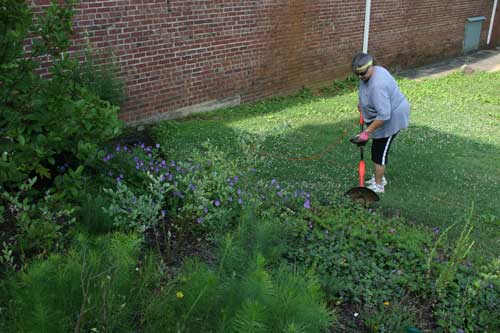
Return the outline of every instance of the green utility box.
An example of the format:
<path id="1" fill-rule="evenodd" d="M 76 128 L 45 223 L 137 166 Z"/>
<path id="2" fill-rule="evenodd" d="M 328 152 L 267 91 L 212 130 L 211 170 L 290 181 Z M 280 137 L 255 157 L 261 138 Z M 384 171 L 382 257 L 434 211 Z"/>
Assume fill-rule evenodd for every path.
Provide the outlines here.
<path id="1" fill-rule="evenodd" d="M 480 38 L 482 27 L 482 23 L 487 19 L 483 16 L 479 16 L 477 17 L 473 17 L 467 18 L 466 22 L 464 39 L 463 52 L 467 53 L 478 49 L 480 44 Z"/>

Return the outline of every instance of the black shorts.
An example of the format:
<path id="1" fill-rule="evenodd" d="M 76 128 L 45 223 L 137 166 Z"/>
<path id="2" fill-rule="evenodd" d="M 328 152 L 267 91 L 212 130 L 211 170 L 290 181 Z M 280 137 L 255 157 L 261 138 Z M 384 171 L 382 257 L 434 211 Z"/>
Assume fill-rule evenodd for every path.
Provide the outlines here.
<path id="1" fill-rule="evenodd" d="M 389 150 L 392 143 L 397 134 L 397 133 L 393 135 L 385 138 L 373 139 L 372 142 L 371 153 L 373 162 L 380 165 L 387 165 L 388 161 Z"/>

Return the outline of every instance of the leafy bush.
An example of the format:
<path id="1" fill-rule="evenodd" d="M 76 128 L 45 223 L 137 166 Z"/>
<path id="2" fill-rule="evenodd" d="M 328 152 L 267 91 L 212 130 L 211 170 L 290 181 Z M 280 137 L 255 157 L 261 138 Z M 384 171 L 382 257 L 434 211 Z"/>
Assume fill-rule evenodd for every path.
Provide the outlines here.
<path id="1" fill-rule="evenodd" d="M 112 234 L 94 239 L 89 239 L 80 233 L 75 244 L 66 255 L 53 254 L 47 260 L 34 262 L 23 272 L 7 283 L 7 292 L 10 299 L 7 326 L 11 332 L 42 332 L 119 331 L 137 329 L 140 325 L 136 316 L 150 299 L 152 290 L 157 283 L 157 272 L 151 257 L 143 261 L 139 260 L 140 240 L 135 235 Z"/>
<path id="2" fill-rule="evenodd" d="M 376 306 L 386 301 L 395 301 L 407 294 L 425 294 L 429 284 L 425 263 L 427 257 L 424 250 L 430 246 L 430 237 L 420 231 L 397 220 L 387 221 L 375 215 L 370 214 L 358 208 L 339 207 L 335 209 L 326 209 L 317 217 L 312 217 L 308 227 L 305 223 L 295 230 L 295 236 L 290 239 L 288 255 L 290 261 L 315 269 L 330 300 Z"/>
<path id="3" fill-rule="evenodd" d="M 179 331 L 198 332 L 216 331 L 229 332 L 319 332 L 329 327 L 332 317 L 321 300 L 322 296 L 318 283 L 310 276 L 301 275 L 298 271 L 293 272 L 287 266 L 279 265 L 278 259 L 283 249 L 283 229 L 279 222 L 274 220 L 265 221 L 255 220 L 251 213 L 247 213 L 235 233 L 227 234 L 221 245 L 217 263 L 213 269 L 196 261 L 186 263 L 178 277 L 146 311 L 146 330 L 150 332 L 175 332 Z M 267 253 L 271 255 L 271 261 L 266 260 Z"/>
<path id="4" fill-rule="evenodd" d="M 10 0 L 6 10 L 14 9 L 17 11 L 5 15 L 16 17 L 19 21 L 8 21 L 2 27 L 5 32 L 0 41 L 2 48 L 10 51 L 2 53 L 0 68 L 0 98 L 1 116 L 0 120 L 2 157 L 0 173 L 0 181 L 12 186 L 29 176 L 37 176 L 51 179 L 57 176 L 57 166 L 68 164 L 70 168 L 76 169 L 79 164 L 91 165 L 97 157 L 97 144 L 110 138 L 119 132 L 121 124 L 117 117 L 118 109 L 103 101 L 83 87 L 74 82 L 71 77 L 72 71 L 78 63 L 66 55 L 70 42 L 73 11 L 71 3 L 59 7 L 55 2 L 33 22 L 27 3 L 22 4 Z M 48 57 L 52 60 L 51 79 L 43 79 L 33 72 L 40 66 L 35 60 Z M 28 36 L 33 37 L 34 45 L 31 54 L 27 54 L 22 46 L 24 41 Z"/>
<path id="5" fill-rule="evenodd" d="M 106 211 L 116 219 L 120 216 L 126 219 L 131 210 L 144 217 L 149 208 L 154 209 L 155 221 L 166 220 L 179 224 L 189 224 L 189 228 L 197 225 L 202 229 L 214 231 L 223 231 L 228 225 L 244 202 L 241 178 L 241 174 L 236 173 L 234 164 L 225 160 L 224 156 L 208 147 L 207 152 L 208 162 L 201 156 L 190 162 L 167 161 L 159 155 L 159 145 L 153 147 L 142 144 L 132 147 L 116 145 L 114 152 L 109 152 L 104 156 L 105 165 L 105 171 L 117 182 L 116 189 L 110 189 L 106 191 L 112 199 L 114 204 Z M 146 216 L 143 222 L 150 226 L 158 224 Z M 148 226 L 140 227 L 144 231 Z M 136 219 L 135 223 L 142 223 Z"/>
<path id="6" fill-rule="evenodd" d="M 495 314 L 500 313 L 500 300 L 498 296 L 500 295 L 500 260 L 494 260 L 487 266 L 475 268 L 464 265 L 459 265 L 457 274 L 446 289 L 444 294 L 439 299 L 435 311 L 437 322 L 440 328 L 437 332 L 497 332 L 500 325 L 500 319 Z"/>
<path id="7" fill-rule="evenodd" d="M 4 210 L 2 217 L 9 224 L 2 229 L 2 240 L 6 241 L 7 247 L 13 246 L 13 255 L 24 257 L 30 248 L 38 252 L 49 252 L 57 243 L 64 242 L 62 236 L 69 221 L 74 217 L 89 187 L 89 179 L 96 170 L 97 162 L 102 156 L 98 145 L 121 132 L 122 122 L 117 118 L 118 108 L 102 100 L 73 78 L 73 73 L 79 63 L 68 55 L 72 32 L 73 2 L 69 1 L 59 5 L 55 0 L 42 14 L 34 17 L 26 1 L 6 0 L 0 7 L 1 24 L 0 49 L 0 149 L 2 153 L 0 160 L 0 179 L 3 205 L 14 211 Z M 48 59 L 51 63 L 47 77 L 40 77 L 41 62 Z M 36 178 L 36 182 L 28 190 L 19 185 Z M 33 40 L 32 48 L 24 47 L 25 40 Z"/>
<path id="8" fill-rule="evenodd" d="M 108 199 L 103 194 L 95 193 L 88 193 L 82 200 L 81 206 L 78 212 L 77 220 L 79 225 L 83 227 L 85 231 L 91 234 L 100 234 L 113 231 L 114 227 L 112 219 L 103 211 L 103 207 L 108 207 L 110 204 Z"/>
<path id="9" fill-rule="evenodd" d="M 45 253 L 55 249 L 59 249 L 63 247 L 65 240 L 63 236 L 70 225 L 75 222 L 73 206 L 65 203 L 61 195 L 48 190 L 42 199 L 34 203 L 28 195 L 36 181 L 36 177 L 19 186 L 19 192 L 15 194 L 5 191 L 0 185 L 0 207 L 6 207 L 0 209 L 1 221 L 0 241 L 3 246 L 4 254 L 8 253 L 9 257 L 4 257 L 5 268 L 15 269 L 19 261 L 13 258 L 20 259 L 21 263 L 29 254 L 38 253 Z"/>

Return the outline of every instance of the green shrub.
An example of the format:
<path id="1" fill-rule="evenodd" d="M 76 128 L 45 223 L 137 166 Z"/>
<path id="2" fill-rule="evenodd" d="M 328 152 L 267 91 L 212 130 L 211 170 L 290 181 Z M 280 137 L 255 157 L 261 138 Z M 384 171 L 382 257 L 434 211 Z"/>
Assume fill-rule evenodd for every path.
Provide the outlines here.
<path id="1" fill-rule="evenodd" d="M 55 2 L 33 21 L 32 14 L 26 4 L 10 0 L 7 9 L 16 11 L 8 14 L 20 21 L 6 21 L 7 25 L 1 24 L 5 33 L 0 40 L 0 46 L 10 51 L 2 53 L 0 68 L 0 101 L 1 115 L 0 120 L 2 157 L 0 173 L 0 181 L 7 186 L 12 186 L 29 176 L 37 176 L 52 179 L 59 173 L 58 167 L 66 165 L 73 169 L 77 169 L 78 165 L 91 165 L 97 157 L 97 147 L 99 142 L 109 139 L 119 132 L 121 124 L 117 117 L 117 108 L 102 100 L 72 80 L 71 72 L 77 65 L 76 61 L 67 56 L 66 52 L 70 44 L 73 10 L 71 1 L 59 7 Z M 35 61 L 48 56 L 52 59 L 51 79 L 43 79 L 33 72 L 40 65 Z M 29 36 L 34 37 L 34 45 L 31 54 L 27 54 L 22 46 L 24 39 Z"/>
<path id="2" fill-rule="evenodd" d="M 134 229 L 142 233 L 155 228 L 162 228 L 166 224 L 170 232 L 182 239 L 185 233 L 202 234 L 210 238 L 218 234 L 223 234 L 234 224 L 246 200 L 245 183 L 243 173 L 238 173 L 234 163 L 227 161 L 224 156 L 211 148 L 207 149 L 206 161 L 200 154 L 195 160 L 188 162 L 167 161 L 161 158 L 158 145 L 153 147 L 142 144 L 133 147 L 118 145 L 111 151 L 105 152 L 103 169 L 115 182 L 105 191 L 110 202 L 110 206 L 103 208 L 116 225 L 124 229 Z"/>
<path id="3" fill-rule="evenodd" d="M 26 249 L 33 248 L 35 252 L 49 252 L 66 232 L 68 223 L 61 221 L 63 215 L 68 220 L 76 216 L 80 204 L 87 194 L 93 174 L 98 172 L 97 162 L 103 157 L 99 145 L 121 132 L 122 123 L 117 116 L 118 108 L 103 100 L 73 79 L 72 73 L 78 66 L 78 62 L 68 55 L 72 34 L 73 2 L 69 0 L 65 3 L 52 2 L 41 15 L 33 16 L 26 1 L 6 0 L 0 7 L 0 15 L 2 19 L 0 42 L 0 97 L 0 178 L 3 206 L 26 212 L 21 214 L 4 209 L 2 216 L 10 226 L 2 229 L 1 239 L 8 244 L 17 243 L 14 257 L 28 255 Z M 48 77 L 39 76 L 40 62 L 47 58 L 51 60 Z M 37 182 L 27 191 L 23 191 L 21 184 L 36 178 Z M 24 43 L 28 38 L 33 41 L 32 48 L 25 48 Z M 50 203 L 47 202 L 46 192 L 51 194 Z"/>
<path id="4" fill-rule="evenodd" d="M 385 220 L 358 208 L 338 207 L 334 209 L 327 209 L 317 217 L 313 217 L 308 224 L 304 221 L 289 242 L 288 256 L 290 261 L 315 269 L 329 298 L 336 301 L 369 305 L 379 305 L 386 301 L 395 301 L 407 294 L 425 294 L 429 284 L 427 279 L 425 262 L 427 257 L 424 251 L 430 247 L 430 237 L 423 232 L 398 220 Z"/>
<path id="5" fill-rule="evenodd" d="M 187 262 L 174 282 L 164 289 L 161 297 L 154 301 L 146 311 L 146 332 L 206 332 L 210 331 L 227 332 L 320 332 L 331 325 L 332 316 L 327 310 L 322 302 L 322 295 L 319 284 L 310 275 L 303 275 L 279 263 L 278 258 L 283 249 L 283 230 L 277 220 L 264 221 L 257 220 L 248 212 L 235 232 L 227 235 L 221 244 L 217 262 L 213 268 L 195 261 Z M 265 258 L 269 252 L 271 260 Z"/>
<path id="6" fill-rule="evenodd" d="M 47 260 L 34 262 L 24 271 L 18 274 L 8 285 L 7 291 L 10 299 L 8 312 L 9 318 L 7 325 L 11 332 L 50 332 L 129 331 L 138 328 L 137 315 L 149 300 L 152 291 L 157 282 L 155 266 L 150 257 L 143 262 L 139 261 L 140 239 L 132 235 L 116 234 L 90 239 L 80 233 L 72 249 L 65 255 L 53 254 Z"/>
<path id="7" fill-rule="evenodd" d="M 54 191 L 47 191 L 42 199 L 34 202 L 29 194 L 38 179 L 34 178 L 19 186 L 19 192 L 14 195 L 0 187 L 0 205 L 1 223 L 0 240 L 3 246 L 4 255 L 9 254 L 7 258 L 5 255 L 1 261 L 5 261 L 3 268 L 15 269 L 18 264 L 23 262 L 29 256 L 33 254 L 45 254 L 53 250 L 62 248 L 66 241 L 64 237 L 67 230 L 75 221 L 73 207 L 65 202 L 63 197 Z M 1 268 L 0 273 L 5 270 Z"/>
<path id="8" fill-rule="evenodd" d="M 481 332 L 490 333 L 497 332 L 500 325 L 500 320 L 496 314 L 500 313 L 500 260 L 493 260 L 490 264 L 483 267 L 474 268 L 464 265 L 460 265 L 454 278 L 448 285 L 439 299 L 434 312 L 436 317 L 439 328 L 436 332 Z"/>
<path id="9" fill-rule="evenodd" d="M 104 195 L 99 193 L 88 194 L 82 198 L 82 203 L 77 215 L 78 224 L 84 227 L 87 232 L 91 234 L 100 234 L 113 231 L 114 227 L 112 219 L 104 212 L 103 208 L 107 207 L 111 204 Z"/>

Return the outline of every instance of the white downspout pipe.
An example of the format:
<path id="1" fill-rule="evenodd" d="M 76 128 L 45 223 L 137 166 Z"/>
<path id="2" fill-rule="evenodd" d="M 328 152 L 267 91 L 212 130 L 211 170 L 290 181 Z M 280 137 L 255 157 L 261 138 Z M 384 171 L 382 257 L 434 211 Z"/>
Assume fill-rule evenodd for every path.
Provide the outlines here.
<path id="1" fill-rule="evenodd" d="M 368 51 L 369 28 L 370 24 L 371 8 L 371 0 L 366 0 L 365 17 L 364 27 L 363 46 L 363 53 L 367 53 Z M 495 0 L 495 6 L 497 1 L 498 0 Z"/>
<path id="2" fill-rule="evenodd" d="M 487 45 L 489 45 L 491 40 L 492 31 L 494 22 L 495 14 L 496 14 L 497 4 L 498 0 L 495 0 L 494 3 L 493 7 L 492 12 L 489 29 L 487 39 Z"/>

